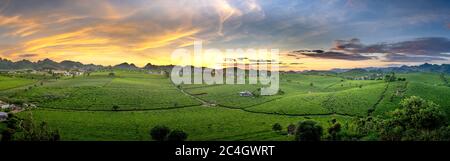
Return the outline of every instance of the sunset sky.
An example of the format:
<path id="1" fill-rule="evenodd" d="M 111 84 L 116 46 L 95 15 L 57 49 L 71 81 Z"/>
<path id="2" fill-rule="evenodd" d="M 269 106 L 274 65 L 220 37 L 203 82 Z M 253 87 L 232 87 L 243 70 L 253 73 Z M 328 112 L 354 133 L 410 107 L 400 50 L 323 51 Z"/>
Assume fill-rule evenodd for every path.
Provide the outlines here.
<path id="1" fill-rule="evenodd" d="M 193 40 L 202 40 L 204 48 L 216 48 L 221 50 L 241 48 L 268 49 L 279 49 L 281 54 L 282 68 L 299 70 L 343 68 L 379 66 L 393 66 L 403 64 L 440 63 L 450 63 L 450 1 L 446 0 L 246 0 L 73 0 L 0 0 L 0 57 L 15 60 L 28 59 L 33 61 L 48 58 L 58 61 L 71 60 L 104 65 L 112 65 L 127 62 L 142 66 L 147 63 L 158 64 L 172 64 L 170 54 L 177 48 L 192 50 Z"/>

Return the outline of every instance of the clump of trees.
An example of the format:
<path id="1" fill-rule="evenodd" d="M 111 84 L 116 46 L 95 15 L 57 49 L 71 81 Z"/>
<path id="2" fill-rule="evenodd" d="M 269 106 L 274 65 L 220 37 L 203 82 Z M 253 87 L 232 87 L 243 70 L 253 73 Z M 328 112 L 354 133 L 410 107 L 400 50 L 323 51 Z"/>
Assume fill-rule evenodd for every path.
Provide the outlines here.
<path id="1" fill-rule="evenodd" d="M 440 77 L 444 83 L 444 85 L 449 86 L 450 86 L 449 80 L 446 78 L 445 73 L 441 73 L 440 76 Z"/>
<path id="2" fill-rule="evenodd" d="M 272 130 L 278 132 L 280 132 L 282 130 L 282 126 L 278 123 L 276 123 L 272 126 Z"/>
<path id="3" fill-rule="evenodd" d="M 392 74 L 386 74 L 384 79 L 386 83 L 387 82 L 392 82 L 396 81 L 396 78 L 395 73 L 390 73 Z"/>
<path id="4" fill-rule="evenodd" d="M 307 121 L 302 121 L 298 123 L 298 126 L 295 133 L 295 140 L 298 141 L 320 141 L 323 133 L 323 128 L 317 122 L 309 120 L 305 120 Z"/>
<path id="5" fill-rule="evenodd" d="M 158 141 L 184 141 L 188 138 L 188 134 L 185 132 L 181 130 L 176 129 L 176 130 L 171 131 L 169 127 L 162 125 L 157 125 L 150 130 L 150 135 L 153 140 Z"/>
<path id="6" fill-rule="evenodd" d="M 7 128 L 2 133 L 2 137 L 1 141 L 14 141 L 12 140 L 19 141 L 60 141 L 60 136 L 58 129 L 54 130 L 55 129 L 50 128 L 46 122 L 41 122 L 39 123 L 35 122 L 32 116 L 32 113 L 30 113 L 27 118 L 21 119 L 11 114 L 7 121 L 6 120 Z"/>
<path id="7" fill-rule="evenodd" d="M 187 139 L 188 135 L 187 133 L 181 130 L 175 130 L 171 132 L 170 132 L 168 136 L 168 141 L 185 141 Z"/>
<path id="8" fill-rule="evenodd" d="M 330 138 L 329 139 L 334 141 L 339 140 L 340 140 L 340 138 L 339 134 L 341 130 L 341 125 L 336 119 L 332 119 L 330 122 L 330 125 L 327 130 L 328 133 Z"/>
<path id="9" fill-rule="evenodd" d="M 117 105 L 113 105 L 112 109 L 114 110 L 112 111 L 117 111 L 121 108 Z"/>
<path id="10" fill-rule="evenodd" d="M 290 135 L 294 135 L 295 134 L 296 126 L 293 124 L 291 124 L 287 126 L 287 134 Z"/>
<path id="11" fill-rule="evenodd" d="M 428 101 L 416 96 L 412 96 L 401 101 L 399 110 L 397 109 L 391 113 L 391 117 L 385 119 L 377 117 L 370 117 L 358 119 L 356 122 L 357 127 L 356 129 L 359 135 L 371 137 L 376 140 L 391 141 L 411 141 L 450 140 L 450 127 L 447 120 L 446 113 L 436 104 L 430 101 Z"/>
<path id="12" fill-rule="evenodd" d="M 389 82 L 400 81 L 406 81 L 406 78 L 399 78 L 401 77 L 397 78 L 395 74 L 396 73 L 393 73 L 385 75 L 385 79 L 384 77 L 385 82 Z"/>

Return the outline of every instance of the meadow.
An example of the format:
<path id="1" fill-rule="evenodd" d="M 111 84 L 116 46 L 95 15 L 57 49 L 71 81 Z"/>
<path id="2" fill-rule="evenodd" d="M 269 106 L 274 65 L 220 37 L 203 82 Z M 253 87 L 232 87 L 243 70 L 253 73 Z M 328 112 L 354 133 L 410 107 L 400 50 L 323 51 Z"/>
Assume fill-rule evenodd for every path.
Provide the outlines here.
<path id="1" fill-rule="evenodd" d="M 134 71 L 116 70 L 112 76 L 110 71 L 92 73 L 88 76 L 68 77 L 46 80 L 29 87 L 24 87 L 37 82 L 37 80 L 17 77 L 0 76 L 0 98 L 16 99 L 36 104 L 39 108 L 21 112 L 17 114 L 20 118 L 31 114 L 35 120 L 47 122 L 51 128 L 59 129 L 63 140 L 150 140 L 149 129 L 156 125 L 165 125 L 173 129 L 181 129 L 189 134 L 188 140 L 293 140 L 293 136 L 272 132 L 272 124 L 279 123 L 285 128 L 290 124 L 295 124 L 299 121 L 309 119 L 317 121 L 326 128 L 332 119 L 336 119 L 340 122 L 348 122 L 356 118 L 371 115 L 388 116 L 390 112 L 396 109 L 401 99 L 408 96 L 416 95 L 434 101 L 450 114 L 450 89 L 441 78 L 439 74 L 429 73 L 418 73 L 398 74 L 399 77 L 405 77 L 406 81 L 385 82 L 384 80 L 350 80 L 338 75 L 300 74 L 282 74 L 280 82 L 280 93 L 273 96 L 262 96 L 244 97 L 237 94 L 242 91 L 257 92 L 261 85 L 191 85 L 174 86 L 168 76 L 157 74 L 151 74 L 141 71 Z M 5 126 L 0 123 L 0 130 Z"/>
<path id="2" fill-rule="evenodd" d="M 1 84 L 0 87 L 0 91 L 3 90 L 11 89 L 27 85 L 31 84 L 37 81 L 34 81 L 36 80 L 21 78 L 16 78 L 12 77 L 0 76 L 0 80 Z"/>

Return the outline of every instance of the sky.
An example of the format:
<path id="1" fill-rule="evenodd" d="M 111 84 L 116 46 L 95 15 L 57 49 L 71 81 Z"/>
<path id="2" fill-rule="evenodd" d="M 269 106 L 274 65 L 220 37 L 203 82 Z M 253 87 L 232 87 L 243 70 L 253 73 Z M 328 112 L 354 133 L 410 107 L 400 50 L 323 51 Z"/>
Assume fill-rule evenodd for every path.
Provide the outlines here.
<path id="1" fill-rule="evenodd" d="M 450 63 L 450 1 L 446 0 L 0 0 L 0 57 L 17 61 L 22 59 L 37 60 L 48 58 L 58 61 L 69 60 L 105 65 L 113 65 L 125 62 L 133 63 L 140 66 L 150 63 L 159 65 L 176 64 L 171 58 L 171 52 L 181 48 L 193 51 L 193 41 L 202 41 L 204 48 L 214 48 L 224 51 L 228 49 L 279 49 L 281 68 L 288 70 L 323 70 L 336 68 L 377 67 L 421 64 L 426 62 L 435 64 Z"/>

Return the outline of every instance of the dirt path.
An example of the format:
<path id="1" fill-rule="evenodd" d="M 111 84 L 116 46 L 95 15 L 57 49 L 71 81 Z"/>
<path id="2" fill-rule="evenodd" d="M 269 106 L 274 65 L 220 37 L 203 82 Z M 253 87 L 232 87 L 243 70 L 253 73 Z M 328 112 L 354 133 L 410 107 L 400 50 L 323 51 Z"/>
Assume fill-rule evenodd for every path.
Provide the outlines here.
<path id="1" fill-rule="evenodd" d="M 385 88 L 381 94 L 379 98 L 376 102 L 371 108 L 373 110 L 368 111 L 368 116 L 371 116 L 375 111 L 377 107 L 385 97 L 386 93 L 389 88 L 390 83 L 388 82 Z"/>

